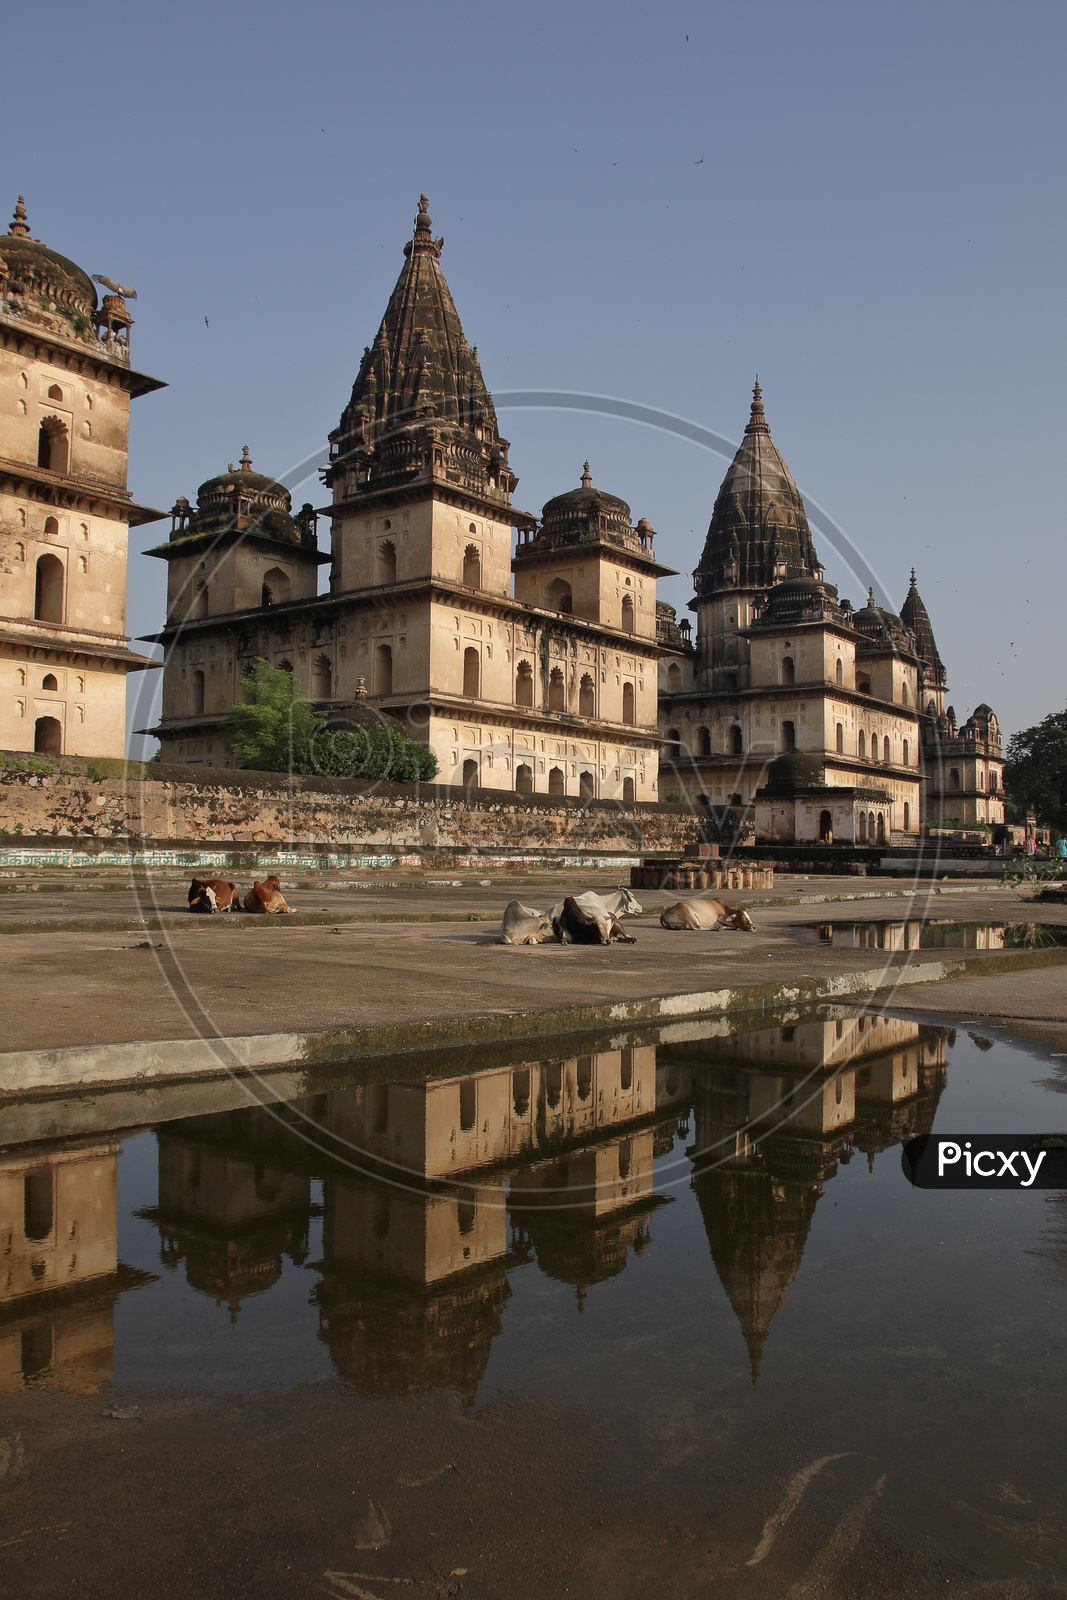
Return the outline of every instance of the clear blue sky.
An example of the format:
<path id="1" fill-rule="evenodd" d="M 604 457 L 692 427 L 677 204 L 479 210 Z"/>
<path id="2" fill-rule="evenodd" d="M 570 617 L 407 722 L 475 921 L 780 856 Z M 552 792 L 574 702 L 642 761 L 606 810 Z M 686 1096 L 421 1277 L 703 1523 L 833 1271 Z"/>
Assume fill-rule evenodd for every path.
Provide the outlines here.
<path id="1" fill-rule="evenodd" d="M 1010 731 L 1064 706 L 1064 100 L 1066 7 L 1045 0 L 866 3 L 658 4 L 303 3 L 57 4 L 8 13 L 1 126 L 7 209 L 25 192 L 33 233 L 85 266 L 138 286 L 133 359 L 171 387 L 134 405 L 130 484 L 138 498 L 165 509 L 250 446 L 257 468 L 281 475 L 319 450 L 338 417 L 399 270 L 419 191 L 425 189 L 458 309 L 494 392 L 556 389 L 616 397 L 676 414 L 737 440 L 758 369 L 773 434 L 803 493 L 837 524 L 898 609 L 915 564 L 961 716 L 988 699 Z M 601 416 L 500 408 L 525 509 L 576 483 L 586 455 L 596 483 L 624 497 L 659 530 L 660 558 L 688 575 L 697 561 L 725 461 L 668 433 Z M 137 556 L 167 525 L 135 531 L 131 547 L 129 630 L 149 632 L 161 623 L 164 565 Z M 859 604 L 861 582 L 818 534 L 829 577 Z M 681 609 L 692 594 L 686 576 L 663 586 Z"/>

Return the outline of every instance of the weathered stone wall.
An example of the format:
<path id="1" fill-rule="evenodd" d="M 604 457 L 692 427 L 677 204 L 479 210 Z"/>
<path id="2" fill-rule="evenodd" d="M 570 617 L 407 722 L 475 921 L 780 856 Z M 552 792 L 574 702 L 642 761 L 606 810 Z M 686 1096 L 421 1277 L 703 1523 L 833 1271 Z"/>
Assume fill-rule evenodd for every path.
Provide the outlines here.
<path id="1" fill-rule="evenodd" d="M 677 853 L 697 837 L 697 819 L 683 807 L 651 804 L 583 803 L 573 799 L 472 789 L 468 795 L 445 785 L 413 785 L 151 764 L 115 770 L 63 758 L 50 758 L 35 772 L 28 757 L 19 765 L 0 766 L 0 830 L 8 855 L 14 848 L 65 845 L 98 853 L 133 847 L 171 849 L 274 847 L 298 848 L 311 853 L 372 854 L 446 860 L 461 855 L 531 858 L 540 854 L 597 857 Z"/>

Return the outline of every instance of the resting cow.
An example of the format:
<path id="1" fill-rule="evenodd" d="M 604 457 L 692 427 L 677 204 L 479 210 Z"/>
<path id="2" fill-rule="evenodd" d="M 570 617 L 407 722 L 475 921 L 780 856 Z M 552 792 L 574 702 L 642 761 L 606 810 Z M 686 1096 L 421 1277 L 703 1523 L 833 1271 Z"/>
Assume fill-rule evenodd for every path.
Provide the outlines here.
<path id="1" fill-rule="evenodd" d="M 590 910 L 573 897 L 567 897 L 562 903 L 559 916 L 552 919 L 556 936 L 561 943 L 608 945 L 613 942 L 636 943 L 635 939 L 625 934 L 616 916 L 608 912 Z"/>
<path id="2" fill-rule="evenodd" d="M 244 899 L 244 910 L 249 913 L 260 914 L 283 914 L 292 912 L 280 892 L 280 880 L 275 874 L 260 882 L 256 881 Z"/>
<path id="3" fill-rule="evenodd" d="M 709 930 L 730 925 L 737 930 L 756 931 L 745 907 L 733 907 L 720 900 L 711 898 L 697 898 L 692 900 L 682 900 L 664 909 L 660 917 L 660 923 L 665 928 L 675 930 Z"/>
<path id="4" fill-rule="evenodd" d="M 502 919 L 500 939 L 502 944 L 531 945 L 552 940 L 555 936 L 551 919 L 547 913 L 534 910 L 523 905 L 516 899 L 506 906 Z"/>
<path id="5" fill-rule="evenodd" d="M 606 892 L 587 891 L 572 897 L 577 904 L 588 911 L 617 918 L 627 915 L 637 916 L 641 914 L 643 908 L 629 888 L 620 887 Z M 562 911 L 564 902 L 560 901 L 551 908 L 548 913 L 553 922 L 557 921 Z"/>
<path id="6" fill-rule="evenodd" d="M 205 914 L 240 910 L 240 901 L 235 884 L 222 880 L 199 880 L 194 877 L 191 882 L 188 894 L 189 910 L 196 913 Z"/>

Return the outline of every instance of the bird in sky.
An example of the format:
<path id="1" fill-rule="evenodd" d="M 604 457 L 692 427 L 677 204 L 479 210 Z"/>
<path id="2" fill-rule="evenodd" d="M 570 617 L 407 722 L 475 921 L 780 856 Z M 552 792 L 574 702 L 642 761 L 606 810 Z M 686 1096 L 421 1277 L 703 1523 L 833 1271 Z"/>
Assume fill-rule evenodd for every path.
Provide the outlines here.
<path id="1" fill-rule="evenodd" d="M 205 315 L 204 319 L 206 328 L 207 327 L 209 327 L 209 322 L 207 316 Z"/>

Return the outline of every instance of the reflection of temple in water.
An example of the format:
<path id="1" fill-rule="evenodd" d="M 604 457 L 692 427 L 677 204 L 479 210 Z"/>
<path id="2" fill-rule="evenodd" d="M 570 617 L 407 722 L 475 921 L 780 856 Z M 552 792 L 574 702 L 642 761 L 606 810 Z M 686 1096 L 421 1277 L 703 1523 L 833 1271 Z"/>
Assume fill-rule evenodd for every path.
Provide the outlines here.
<path id="1" fill-rule="evenodd" d="M 754 1383 L 770 1327 L 796 1277 L 823 1184 L 859 1149 L 872 1165 L 877 1152 L 931 1129 L 945 1078 L 946 1030 L 890 1017 L 864 1015 L 802 1022 L 789 1026 L 757 1030 L 733 1039 L 706 1040 L 662 1053 L 691 1067 L 694 1083 L 694 1186 L 716 1268 L 746 1340 Z M 698 1061 L 712 1070 L 697 1071 Z"/>
<path id="2" fill-rule="evenodd" d="M 68 1388 L 92 1390 L 111 1377 L 113 1368 L 113 1306 L 122 1290 L 150 1278 L 119 1265 L 117 1253 L 117 1142 L 99 1141 L 89 1144 L 74 1144 L 0 1156 L 0 1392 L 29 1384 L 56 1383 Z"/>
<path id="3" fill-rule="evenodd" d="M 924 918 L 913 918 L 899 921 L 875 920 L 819 925 L 817 931 L 820 942 L 833 944 L 837 948 L 879 949 L 889 952 L 935 949 L 1001 950 L 1010 942 L 1009 931 L 1003 924 L 971 922 L 963 923 Z"/>
<path id="4" fill-rule="evenodd" d="M 322 1258 L 312 1264 L 320 1336 L 340 1374 L 368 1393 L 411 1393 L 449 1386 L 472 1399 L 483 1377 L 510 1293 L 509 1274 L 527 1262 L 576 1291 L 579 1310 L 590 1292 L 649 1248 L 653 1235 L 654 1161 L 688 1136 L 693 1182 L 715 1267 L 742 1329 L 755 1377 L 770 1328 L 796 1276 L 823 1185 L 858 1150 L 869 1156 L 930 1127 L 944 1079 L 946 1032 L 897 1019 L 849 1014 L 678 1045 L 631 1047 L 437 1077 L 336 1087 L 288 1104 L 173 1122 L 159 1132 L 159 1206 L 150 1214 L 160 1229 L 164 1263 L 183 1264 L 190 1284 L 236 1314 L 243 1297 L 271 1287 L 289 1259 L 304 1264 L 312 1215 L 312 1178 L 322 1181 Z"/>
<path id="5" fill-rule="evenodd" d="M 232 1321 L 236 1319 L 242 1298 L 268 1290 L 281 1276 L 285 1254 L 298 1266 L 306 1259 L 310 1204 L 310 1179 L 306 1171 L 291 1169 L 301 1148 L 287 1149 L 287 1126 L 293 1112 L 288 1108 L 254 1109 L 190 1119 L 158 1131 L 159 1169 L 158 1206 L 142 1214 L 160 1227 L 160 1262 L 172 1271 L 184 1262 L 188 1284 L 228 1307 Z"/>

